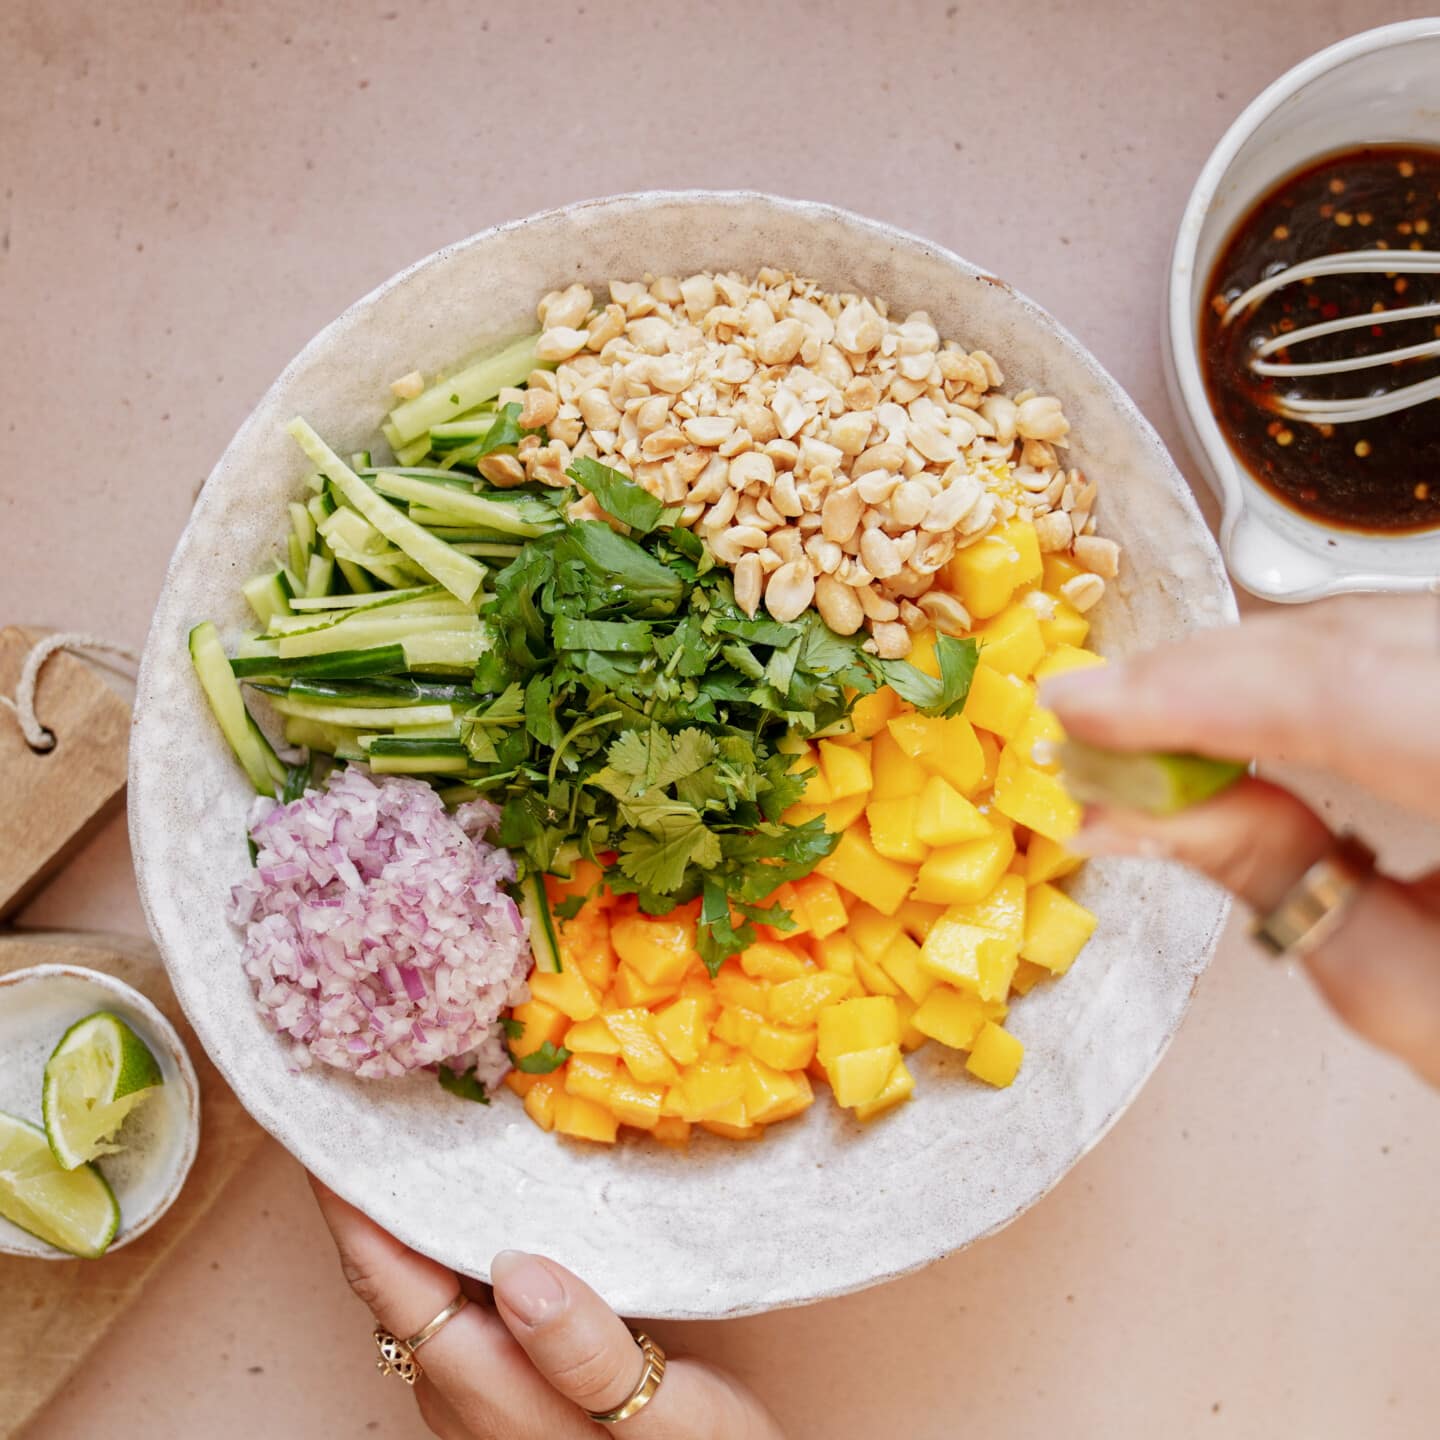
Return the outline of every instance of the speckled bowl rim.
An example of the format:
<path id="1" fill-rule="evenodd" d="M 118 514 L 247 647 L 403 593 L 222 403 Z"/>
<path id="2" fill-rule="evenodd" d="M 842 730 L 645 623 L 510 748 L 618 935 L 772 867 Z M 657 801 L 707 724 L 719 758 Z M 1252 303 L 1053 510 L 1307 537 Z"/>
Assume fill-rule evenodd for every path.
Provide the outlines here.
<path id="1" fill-rule="evenodd" d="M 1044 308 L 997 276 L 943 246 L 896 227 L 831 205 L 748 190 L 652 190 L 604 196 L 559 206 L 484 229 L 417 260 L 361 297 L 322 330 L 289 362 L 230 440 L 206 484 L 224 469 L 228 455 L 249 441 L 268 399 L 340 337 L 357 315 L 422 272 L 457 254 L 537 224 L 585 216 L 617 206 L 630 211 L 681 204 L 760 205 L 796 218 L 832 221 L 867 232 L 890 247 L 935 261 L 999 288 L 1077 364 L 1095 379 L 1107 403 L 1149 451 L 1157 485 L 1168 488 L 1204 549 L 1205 578 L 1214 589 L 1216 618 L 1227 623 L 1238 618 L 1234 595 L 1219 554 L 1193 496 L 1160 437 L 1132 399 L 1096 357 Z M 687 1301 L 658 1300 L 651 1290 L 644 1306 L 626 1305 L 624 1296 L 611 1297 L 626 1312 L 673 1320 L 713 1320 L 808 1304 L 852 1293 L 917 1271 L 1004 1228 L 1050 1192 L 1120 1119 L 1149 1079 L 1181 1026 L 1201 974 L 1211 961 L 1230 912 L 1229 898 L 1214 899 L 1211 924 L 1193 938 L 1194 967 L 1188 987 L 1126 1088 L 1043 1185 L 1022 1197 L 1009 1212 L 971 1236 L 912 1247 L 902 1260 L 873 1268 L 865 1261 L 824 1283 L 763 1298 Z M 252 1117 L 320 1180 L 360 1208 L 386 1208 L 384 1223 L 399 1240 L 449 1266 L 455 1263 L 445 1249 L 413 1227 L 403 1211 L 381 1206 L 334 1163 L 316 1162 L 279 1110 L 256 1104 L 243 1075 L 235 1074 L 223 1056 L 210 1055 Z M 128 806 L 139 893 L 150 930 L 168 967 L 171 960 L 150 887 L 157 879 L 145 865 L 138 771 L 145 761 L 138 746 L 131 746 Z M 159 611 L 147 638 L 137 683 L 136 726 L 143 722 L 158 652 L 174 638 L 158 633 Z M 167 570 L 163 592 L 168 592 L 184 557 L 194 518 L 193 513 Z M 209 1017 L 192 1011 L 178 985 L 176 993 L 204 1044 Z"/>
<path id="2" fill-rule="evenodd" d="M 201 1125 L 199 1080 L 186 1048 L 174 1025 L 145 995 L 123 981 L 102 971 L 75 965 L 46 963 L 22 968 L 0 977 L 0 992 L 33 983 L 63 978 L 83 981 L 125 1002 L 143 1016 L 155 1039 L 162 1041 L 182 1080 L 185 1095 L 184 1144 L 169 1180 L 158 1199 L 137 1222 L 129 1220 L 122 1207 L 120 1228 L 104 1255 L 114 1254 L 147 1233 L 165 1216 L 179 1197 L 198 1153 Z M 19 1248 L 0 1238 L 0 1254 L 53 1262 L 82 1260 L 37 1240 L 45 1249 Z"/>

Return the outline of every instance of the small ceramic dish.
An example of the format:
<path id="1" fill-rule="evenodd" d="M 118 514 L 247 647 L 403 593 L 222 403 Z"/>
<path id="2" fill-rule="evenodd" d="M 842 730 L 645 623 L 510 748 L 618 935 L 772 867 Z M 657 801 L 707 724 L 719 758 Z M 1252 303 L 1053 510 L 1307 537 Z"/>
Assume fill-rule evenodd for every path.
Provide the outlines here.
<path id="1" fill-rule="evenodd" d="M 1300 602 L 1352 591 L 1416 591 L 1431 587 L 1440 575 L 1440 530 L 1387 537 L 1335 529 L 1305 518 L 1270 495 L 1251 476 L 1227 442 L 1212 413 L 1201 370 L 1197 333 L 1211 268 L 1236 223 L 1274 183 L 1316 156 L 1368 143 L 1440 144 L 1440 107 L 1436 103 L 1436 77 L 1440 75 L 1440 18 L 1426 18 L 1366 31 L 1313 55 L 1279 78 L 1244 110 L 1213 151 L 1196 182 L 1179 226 L 1170 268 L 1165 355 L 1168 384 L 1191 450 L 1222 504 L 1221 546 L 1233 579 L 1256 596 L 1273 601 Z"/>
<path id="2" fill-rule="evenodd" d="M 100 972 L 70 965 L 39 965 L 0 978 L 0 1110 L 40 1124 L 42 1077 L 47 1059 L 68 1027 L 98 1010 L 110 1010 L 128 1024 L 154 1054 L 165 1081 L 129 1118 L 121 1134 L 125 1149 L 98 1162 L 115 1194 L 121 1211 L 120 1228 L 107 1253 L 129 1244 L 155 1225 L 176 1200 L 196 1156 L 200 1126 L 199 1085 L 192 1063 L 174 1027 L 148 999 L 121 981 Z M 74 1259 L 0 1218 L 0 1253 L 50 1260 Z"/>

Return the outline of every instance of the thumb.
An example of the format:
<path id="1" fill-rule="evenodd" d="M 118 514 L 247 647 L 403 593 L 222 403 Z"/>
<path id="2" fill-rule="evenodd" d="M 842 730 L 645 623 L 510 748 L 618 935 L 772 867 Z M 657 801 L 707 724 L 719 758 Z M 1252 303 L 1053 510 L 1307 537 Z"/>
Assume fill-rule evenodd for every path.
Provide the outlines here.
<path id="1" fill-rule="evenodd" d="M 490 1265 L 494 1299 L 499 1316 L 542 1377 L 560 1394 L 589 1412 L 602 1412 L 621 1406 L 633 1392 L 643 1372 L 644 1360 L 629 1328 L 591 1288 L 566 1269 L 543 1257 L 509 1251 L 498 1254 Z M 781 1432 L 759 1403 L 720 1372 L 686 1360 L 668 1365 L 663 1382 L 651 1402 L 624 1423 L 624 1434 L 637 1440 L 783 1440 Z"/>

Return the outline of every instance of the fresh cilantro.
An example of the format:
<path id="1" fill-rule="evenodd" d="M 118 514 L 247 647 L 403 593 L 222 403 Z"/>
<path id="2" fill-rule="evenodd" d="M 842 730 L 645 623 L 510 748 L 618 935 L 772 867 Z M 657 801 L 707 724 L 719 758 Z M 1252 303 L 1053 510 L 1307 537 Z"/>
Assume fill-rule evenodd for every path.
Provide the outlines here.
<path id="1" fill-rule="evenodd" d="M 658 526 L 664 513 L 664 505 L 632 479 L 590 457 L 579 457 L 571 464 L 565 474 L 593 495 L 603 510 L 641 535 L 648 534 Z"/>
<path id="2" fill-rule="evenodd" d="M 247 834 L 246 839 L 247 849 L 251 865 L 254 867 L 258 864 L 258 848 L 255 842 L 251 836 Z"/>
<path id="3" fill-rule="evenodd" d="M 576 917 L 587 901 L 588 896 L 576 894 L 568 897 L 551 905 L 552 914 L 562 920 L 570 920 Z"/>
<path id="4" fill-rule="evenodd" d="M 495 421 L 477 444 L 466 449 L 466 457 L 471 460 L 480 458 L 502 448 L 517 446 L 525 435 L 538 432 L 523 429 L 518 422 L 522 406 L 512 401 L 500 410 Z"/>
<path id="5" fill-rule="evenodd" d="M 548 1074 L 560 1067 L 570 1058 L 571 1052 L 563 1046 L 556 1047 L 551 1040 L 545 1040 L 538 1050 L 522 1057 L 517 1057 L 512 1054 L 510 1058 L 515 1069 L 526 1074 Z"/>
<path id="6" fill-rule="evenodd" d="M 978 661 L 979 645 L 974 638 L 961 640 L 941 634 L 937 638 L 935 653 L 941 674 L 938 680 L 906 661 L 874 661 L 886 683 L 899 695 L 925 714 L 947 716 L 959 714 L 965 705 Z"/>
<path id="7" fill-rule="evenodd" d="M 484 1086 L 476 1077 L 474 1069 L 462 1072 L 451 1069 L 442 1063 L 438 1068 L 438 1078 L 441 1088 L 454 1095 L 473 1102 L 487 1105 L 491 1102 Z"/>
<path id="8" fill-rule="evenodd" d="M 505 1035 L 509 1040 L 519 1039 L 525 1031 L 525 1023 L 508 1016 L 502 1018 L 501 1023 Z"/>

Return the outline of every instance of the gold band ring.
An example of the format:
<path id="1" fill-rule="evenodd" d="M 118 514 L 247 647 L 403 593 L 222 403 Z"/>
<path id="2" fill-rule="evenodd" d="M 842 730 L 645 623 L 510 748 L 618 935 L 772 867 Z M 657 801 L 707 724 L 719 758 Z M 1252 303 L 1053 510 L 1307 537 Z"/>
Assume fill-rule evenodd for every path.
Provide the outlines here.
<path id="1" fill-rule="evenodd" d="M 1337 836 L 1330 850 L 1309 868 L 1268 914 L 1258 918 L 1252 924 L 1252 934 L 1272 956 L 1303 955 L 1315 949 L 1333 934 L 1375 872 L 1375 853 L 1351 834 Z"/>
<path id="2" fill-rule="evenodd" d="M 605 1425 L 614 1425 L 636 1414 L 647 1405 L 659 1389 L 665 1373 L 666 1365 L 666 1354 L 656 1342 L 643 1332 L 631 1331 L 644 1361 L 644 1366 L 640 1377 L 631 1393 L 619 1406 L 604 1412 L 586 1411 L 592 1421 Z"/>
<path id="3" fill-rule="evenodd" d="M 469 1297 L 462 1292 L 435 1317 L 407 1340 L 401 1340 L 383 1326 L 377 1325 L 372 1333 L 379 1353 L 377 1367 L 383 1375 L 394 1374 L 413 1387 L 422 1372 L 414 1353 L 436 1335 L 440 1329 L 469 1304 Z"/>

